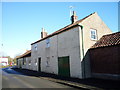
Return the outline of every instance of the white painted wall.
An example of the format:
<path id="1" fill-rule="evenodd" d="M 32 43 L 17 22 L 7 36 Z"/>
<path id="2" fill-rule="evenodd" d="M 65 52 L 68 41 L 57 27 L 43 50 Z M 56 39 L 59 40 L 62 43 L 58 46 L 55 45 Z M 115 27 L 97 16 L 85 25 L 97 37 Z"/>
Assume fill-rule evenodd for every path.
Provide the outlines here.
<path id="1" fill-rule="evenodd" d="M 42 72 L 46 72 L 51 73 L 58 74 L 58 57 L 69 56 L 70 58 L 70 76 L 73 77 L 83 78 L 85 74 L 86 77 L 90 77 L 90 66 L 89 57 L 89 53 L 86 54 L 86 53 L 88 50 L 96 41 L 92 41 L 90 38 L 90 29 L 92 28 L 97 30 L 98 39 L 104 35 L 110 33 L 111 33 L 110 29 L 107 27 L 97 14 L 96 12 L 95 14 L 91 16 L 86 19 L 81 23 L 79 24 L 83 25 L 83 38 L 84 46 L 83 44 L 84 50 L 84 55 L 86 55 L 86 56 L 83 62 L 83 56 L 82 52 L 83 52 L 82 48 L 82 44 L 81 29 L 79 26 L 77 27 L 72 28 L 72 31 L 71 29 L 57 35 L 50 37 L 50 46 L 48 49 L 46 46 L 46 40 L 41 41 L 37 43 L 37 50 L 35 50 L 35 44 L 31 45 L 31 57 L 32 61 L 31 65 L 32 70 L 34 70 L 38 71 L 38 65 L 34 63 L 38 63 L 38 58 L 41 57 L 41 70 Z M 49 59 L 48 61 L 49 65 L 46 64 L 47 59 Z"/>
<path id="2" fill-rule="evenodd" d="M 26 64 L 23 65 L 23 58 L 16 59 L 18 60 L 18 64 L 17 67 L 20 68 L 20 67 L 24 69 L 28 69 L 32 70 L 31 67 L 31 63 L 28 62 L 31 62 L 31 57 L 24 57 L 25 60 L 26 58 Z"/>
<path id="3" fill-rule="evenodd" d="M 25 61 L 26 59 L 26 64 L 25 62 L 23 66 L 22 64 L 22 68 L 27 69 L 31 69 L 31 63 L 28 62 L 31 62 L 31 57 L 24 57 Z"/>
<path id="4" fill-rule="evenodd" d="M 82 78 L 81 66 L 80 55 L 80 43 L 79 38 L 80 40 L 79 35 L 79 28 L 77 27 L 75 28 L 74 28 L 71 30 L 65 32 L 58 35 L 58 57 L 69 56 L 70 58 L 70 75 L 71 77 L 75 77 Z"/>
<path id="5" fill-rule="evenodd" d="M 48 49 L 46 46 L 46 40 L 44 40 L 40 42 L 37 43 L 37 49 L 36 51 L 34 47 L 35 45 L 34 43 L 32 46 L 32 51 L 31 55 L 32 61 L 32 69 L 34 70 L 38 70 L 38 66 L 35 65 L 35 60 L 38 60 L 39 57 L 41 57 L 41 71 L 51 73 L 58 74 L 58 57 L 69 56 L 70 58 L 70 73 L 71 77 L 75 77 L 82 78 L 80 58 L 80 48 L 79 44 L 80 46 L 79 37 L 79 28 L 77 27 L 75 28 L 71 28 L 74 30 L 69 30 L 57 35 L 50 37 L 50 46 Z M 50 65 L 46 66 L 46 62 L 49 57 L 49 64 Z"/>

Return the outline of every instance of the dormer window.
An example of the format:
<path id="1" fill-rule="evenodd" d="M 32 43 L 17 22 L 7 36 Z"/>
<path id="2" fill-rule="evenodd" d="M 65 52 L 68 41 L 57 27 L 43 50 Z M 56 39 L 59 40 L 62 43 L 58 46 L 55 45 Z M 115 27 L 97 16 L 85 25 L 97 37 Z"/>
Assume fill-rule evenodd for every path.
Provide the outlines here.
<path id="1" fill-rule="evenodd" d="M 97 31 L 94 29 L 90 29 L 90 32 L 91 36 L 90 34 L 91 40 L 97 40 Z"/>

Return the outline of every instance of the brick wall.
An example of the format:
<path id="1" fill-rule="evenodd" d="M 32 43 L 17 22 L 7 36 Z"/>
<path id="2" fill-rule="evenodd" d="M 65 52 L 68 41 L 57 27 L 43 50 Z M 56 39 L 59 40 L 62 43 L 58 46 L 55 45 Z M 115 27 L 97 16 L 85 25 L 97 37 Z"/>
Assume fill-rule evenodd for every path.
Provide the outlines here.
<path id="1" fill-rule="evenodd" d="M 90 56 L 91 68 L 91 72 L 94 73 L 99 73 L 103 74 L 101 73 L 108 74 L 120 74 L 120 45 L 116 45 L 116 46 L 105 47 L 101 48 L 91 49 L 90 52 Z"/>

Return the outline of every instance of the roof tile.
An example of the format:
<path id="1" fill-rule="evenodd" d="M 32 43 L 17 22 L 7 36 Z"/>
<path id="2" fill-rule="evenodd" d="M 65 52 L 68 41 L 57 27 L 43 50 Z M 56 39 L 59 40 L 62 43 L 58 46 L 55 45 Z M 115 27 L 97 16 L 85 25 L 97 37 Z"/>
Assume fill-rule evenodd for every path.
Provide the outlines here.
<path id="1" fill-rule="evenodd" d="M 22 58 L 28 55 L 29 54 L 31 54 L 31 50 L 26 51 L 24 54 L 21 55 L 16 57 L 18 60 L 18 58 Z"/>
<path id="2" fill-rule="evenodd" d="M 120 44 L 120 32 L 118 32 L 116 33 L 110 34 L 102 36 L 91 48 L 95 48 L 102 47 L 111 46 Z"/>

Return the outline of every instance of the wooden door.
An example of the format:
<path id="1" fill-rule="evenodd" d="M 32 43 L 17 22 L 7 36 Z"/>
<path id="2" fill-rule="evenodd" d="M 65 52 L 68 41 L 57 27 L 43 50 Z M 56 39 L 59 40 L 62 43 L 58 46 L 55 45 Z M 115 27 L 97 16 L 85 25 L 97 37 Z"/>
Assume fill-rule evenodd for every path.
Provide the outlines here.
<path id="1" fill-rule="evenodd" d="M 59 57 L 58 60 L 58 75 L 65 76 L 69 77 L 70 75 L 70 67 L 69 60 L 69 56 L 65 56 L 67 57 Z"/>

